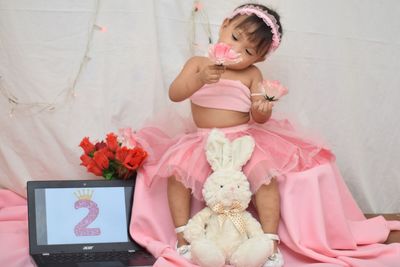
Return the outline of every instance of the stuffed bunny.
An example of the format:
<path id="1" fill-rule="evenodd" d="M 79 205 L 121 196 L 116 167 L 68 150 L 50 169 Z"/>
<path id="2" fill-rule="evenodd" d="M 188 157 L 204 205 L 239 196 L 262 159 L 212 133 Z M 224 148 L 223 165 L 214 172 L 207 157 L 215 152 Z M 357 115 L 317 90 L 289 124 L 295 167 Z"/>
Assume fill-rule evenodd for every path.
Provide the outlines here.
<path id="1" fill-rule="evenodd" d="M 273 252 L 273 241 L 263 233 L 260 223 L 246 210 L 251 199 L 251 193 L 249 183 L 241 169 L 251 156 L 254 148 L 254 139 L 250 136 L 245 136 L 238 138 L 231 143 L 220 130 L 214 129 L 210 133 L 206 146 L 206 157 L 212 168 L 213 172 L 207 179 L 204 185 L 202 193 L 207 206 L 192 217 L 186 227 L 184 233 L 185 239 L 191 243 L 191 253 L 193 262 L 203 267 L 217 267 L 229 264 L 238 267 L 261 267 Z"/>

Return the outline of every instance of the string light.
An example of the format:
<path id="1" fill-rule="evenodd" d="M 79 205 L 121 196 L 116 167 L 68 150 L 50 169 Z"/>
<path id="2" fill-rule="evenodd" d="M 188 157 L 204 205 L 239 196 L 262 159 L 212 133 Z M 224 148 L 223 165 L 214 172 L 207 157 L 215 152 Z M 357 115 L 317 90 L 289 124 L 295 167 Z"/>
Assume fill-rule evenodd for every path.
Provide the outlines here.
<path id="1" fill-rule="evenodd" d="M 196 37 L 197 33 L 196 28 L 196 18 L 198 17 L 202 26 L 203 30 L 206 32 L 208 40 L 208 44 L 212 44 L 213 42 L 211 31 L 211 29 L 209 19 L 206 11 L 202 2 L 198 0 L 194 0 L 193 7 L 190 20 L 191 24 L 191 33 L 189 36 L 190 40 L 189 40 L 191 52 L 193 56 L 196 52 L 195 50 L 200 49 L 200 50 L 204 50 L 206 49 L 202 49 L 201 45 L 196 42 Z"/>
<path id="2" fill-rule="evenodd" d="M 15 112 L 27 110 L 29 114 L 54 111 L 58 107 L 66 103 L 69 99 L 73 99 L 77 97 L 76 86 L 81 76 L 86 65 L 92 59 L 89 55 L 94 33 L 95 31 L 99 31 L 105 33 L 108 29 L 105 27 L 98 24 L 97 20 L 100 4 L 100 0 L 95 0 L 95 9 L 91 24 L 92 26 L 89 33 L 85 49 L 78 71 L 73 80 L 71 85 L 61 90 L 54 98 L 52 102 L 27 102 L 21 101 L 16 97 L 6 88 L 6 84 L 3 77 L 0 75 L 0 93 L 7 99 L 10 106 L 9 116 L 13 117 Z M 196 43 L 196 20 L 199 19 L 203 29 L 206 33 L 208 38 L 208 44 L 214 43 L 213 42 L 211 34 L 211 29 L 208 16 L 203 5 L 200 0 L 194 0 L 191 16 L 192 33 L 189 35 L 192 55 L 196 52 L 194 50 L 201 48 L 199 44 Z M 64 95 L 65 96 L 63 101 L 59 99 Z"/>
<path id="3" fill-rule="evenodd" d="M 100 4 L 100 0 L 96 0 L 95 3 L 94 13 L 92 19 L 91 27 L 89 32 L 87 41 L 84 53 L 77 73 L 72 81 L 72 84 L 63 89 L 54 97 L 53 101 L 49 102 L 27 102 L 21 101 L 10 92 L 7 88 L 4 78 L 0 75 L 0 89 L 1 95 L 7 99 L 10 106 L 9 116 L 12 117 L 14 116 L 15 112 L 20 111 L 21 112 L 26 111 L 30 114 L 40 113 L 45 111 L 50 112 L 54 111 L 58 107 L 66 103 L 69 99 L 77 97 L 76 90 L 76 86 L 81 76 L 86 65 L 90 60 L 89 54 L 95 30 L 96 31 L 107 32 L 107 28 L 98 24 L 97 25 L 97 20 L 99 12 Z M 63 100 L 59 100 L 63 95 L 65 96 Z"/>

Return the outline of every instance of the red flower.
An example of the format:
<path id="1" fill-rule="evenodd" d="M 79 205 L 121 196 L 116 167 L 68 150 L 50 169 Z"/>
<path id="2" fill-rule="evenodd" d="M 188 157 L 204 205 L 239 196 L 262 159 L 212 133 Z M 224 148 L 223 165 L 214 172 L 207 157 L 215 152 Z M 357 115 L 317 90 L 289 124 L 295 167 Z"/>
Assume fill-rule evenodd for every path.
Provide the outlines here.
<path id="1" fill-rule="evenodd" d="M 95 174 L 95 175 L 102 176 L 102 170 L 93 159 L 89 156 L 85 154 L 83 154 L 80 158 L 82 162 L 81 161 L 81 165 L 85 166 L 89 172 L 91 172 Z"/>
<path id="2" fill-rule="evenodd" d="M 117 139 L 117 136 L 115 134 L 111 133 L 109 133 L 106 138 L 106 142 L 108 149 L 109 149 L 114 152 L 116 151 L 119 146 Z"/>
<path id="3" fill-rule="evenodd" d="M 103 173 L 102 169 L 98 167 L 96 163 L 93 159 L 93 161 L 91 161 L 87 167 L 87 170 L 98 176 L 102 176 L 103 174 Z"/>
<path id="4" fill-rule="evenodd" d="M 119 162 L 123 162 L 127 156 L 129 152 L 129 149 L 128 148 L 124 146 L 125 147 L 119 147 L 116 151 L 115 157 Z"/>
<path id="5" fill-rule="evenodd" d="M 106 143 L 103 141 L 99 142 L 98 141 L 95 145 L 95 149 L 96 151 L 101 149 L 107 147 Z"/>
<path id="6" fill-rule="evenodd" d="M 80 143 L 79 146 L 84 150 L 85 154 L 88 154 L 94 151 L 95 150 L 95 146 L 90 142 L 88 137 L 84 137 Z"/>
<path id="7" fill-rule="evenodd" d="M 98 151 L 102 151 L 102 153 L 104 153 L 109 160 L 114 160 L 115 158 L 115 152 L 114 152 L 110 150 L 106 147 L 107 148 L 103 148 Z"/>
<path id="8" fill-rule="evenodd" d="M 135 170 L 139 167 L 140 167 L 144 160 L 147 156 L 147 154 L 142 148 L 138 147 L 132 148 L 134 149 L 129 149 L 126 147 L 122 147 L 116 150 L 116 159 L 121 162 L 123 166 L 130 170 Z"/>
<path id="9" fill-rule="evenodd" d="M 135 170 L 140 167 L 144 160 L 147 156 L 147 154 L 143 149 L 139 147 L 135 147 L 134 149 L 131 149 L 125 159 L 124 158 L 123 164 L 127 169 L 131 170 Z"/>
<path id="10" fill-rule="evenodd" d="M 82 165 L 86 167 L 94 160 L 89 156 L 87 154 L 83 154 L 80 158 L 82 162 L 81 161 L 81 165 Z"/>
<path id="11" fill-rule="evenodd" d="M 93 159 L 97 165 L 97 166 L 103 170 L 108 168 L 109 166 L 109 160 L 106 154 L 106 150 L 104 149 L 97 151 L 94 154 Z"/>

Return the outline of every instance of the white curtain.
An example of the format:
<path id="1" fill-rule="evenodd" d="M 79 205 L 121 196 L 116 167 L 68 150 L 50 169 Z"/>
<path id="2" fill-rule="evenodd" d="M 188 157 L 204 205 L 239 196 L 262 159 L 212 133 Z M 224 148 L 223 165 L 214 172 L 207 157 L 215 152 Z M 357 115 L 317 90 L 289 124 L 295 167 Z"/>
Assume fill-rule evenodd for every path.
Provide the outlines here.
<path id="1" fill-rule="evenodd" d="M 0 186 L 24 195 L 26 181 L 34 179 L 86 179 L 95 178 L 79 165 L 81 152 L 78 144 L 85 135 L 100 140 L 109 132 L 128 126 L 139 128 L 143 121 L 170 105 L 181 112 L 187 111 L 187 103 L 173 104 L 168 101 L 168 86 L 191 53 L 190 44 L 193 31 L 191 20 L 193 0 L 157 0 L 149 1 L 131 0 L 102 1 L 60 0 L 0 0 L 0 124 L 1 128 L 0 157 Z M 290 1 L 258 1 L 274 8 L 280 13 L 284 30 L 283 42 L 279 50 L 259 66 L 266 78 L 279 80 L 289 88 L 289 94 L 275 109 L 277 116 L 288 116 L 298 122 L 304 130 L 328 143 L 337 156 L 337 162 L 347 184 L 364 212 L 400 212 L 400 141 L 400 119 L 397 109 L 400 98 L 400 2 L 395 0 L 376 1 L 338 0 L 306 0 Z M 195 18 L 195 41 L 200 44 L 196 51 L 201 54 L 207 44 L 207 15 L 209 19 L 213 41 L 217 39 L 218 27 L 226 15 L 242 1 L 203 0 L 202 8 Z M 91 36 L 93 24 L 97 25 Z"/>

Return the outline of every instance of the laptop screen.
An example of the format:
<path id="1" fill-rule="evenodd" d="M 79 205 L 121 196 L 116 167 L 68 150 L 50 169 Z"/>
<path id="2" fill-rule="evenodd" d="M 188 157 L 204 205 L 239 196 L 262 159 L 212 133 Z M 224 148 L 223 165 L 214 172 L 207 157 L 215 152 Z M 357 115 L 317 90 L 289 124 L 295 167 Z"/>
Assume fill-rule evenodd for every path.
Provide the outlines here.
<path id="1" fill-rule="evenodd" d="M 136 248 L 136 244 L 129 235 L 129 225 L 134 185 L 134 181 L 120 181 L 92 180 L 90 181 L 28 181 L 28 188 L 29 234 L 30 248 L 31 252 L 39 252 L 44 250 L 49 252 L 62 251 L 79 251 L 93 247 L 93 251 L 104 251 L 111 248 L 122 250 Z"/>
<path id="2" fill-rule="evenodd" d="M 125 200 L 125 192 L 124 187 L 94 187 L 90 188 L 55 188 L 35 189 L 36 224 L 37 244 L 42 245 L 68 244 L 91 243 L 99 243 L 128 242 L 126 205 Z"/>

